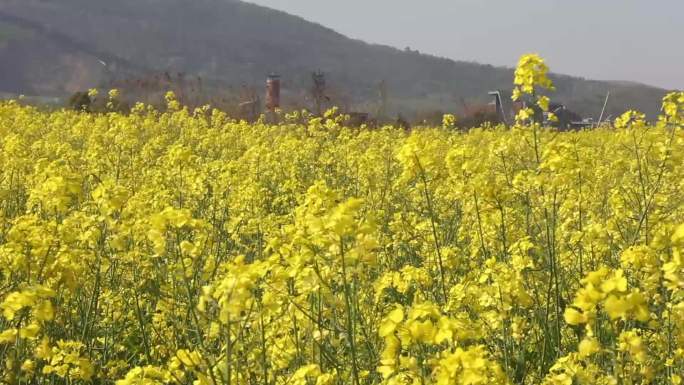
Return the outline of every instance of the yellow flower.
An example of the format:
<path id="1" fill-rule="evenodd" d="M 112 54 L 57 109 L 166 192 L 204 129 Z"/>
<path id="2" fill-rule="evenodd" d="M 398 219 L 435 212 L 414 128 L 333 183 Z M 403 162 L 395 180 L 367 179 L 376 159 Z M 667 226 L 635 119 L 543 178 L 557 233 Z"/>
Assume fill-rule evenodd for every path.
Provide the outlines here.
<path id="1" fill-rule="evenodd" d="M 190 351 L 183 349 L 176 351 L 176 356 L 180 362 L 184 365 L 189 368 L 200 365 L 201 363 L 201 357 L 198 351 L 194 351 L 190 352 Z"/>
<path id="2" fill-rule="evenodd" d="M 35 363 L 33 360 L 27 359 L 22 364 L 20 368 L 23 372 L 30 374 L 32 374 L 34 372 L 35 368 Z"/>
<path id="3" fill-rule="evenodd" d="M 0 344 L 5 344 L 14 343 L 18 334 L 18 333 L 17 329 L 7 329 L 1 332 L 0 333 Z"/>
<path id="4" fill-rule="evenodd" d="M 414 320 L 409 322 L 407 326 L 411 335 L 413 339 L 420 342 L 431 343 L 434 339 L 436 334 L 436 330 L 433 324 L 430 320 L 418 321 Z"/>
<path id="5" fill-rule="evenodd" d="M 618 347 L 620 351 L 626 352 L 630 354 L 636 361 L 641 362 L 646 361 L 646 352 L 643 346 L 643 342 L 642 337 L 638 335 L 636 331 L 630 330 L 621 333 L 618 338 L 619 343 Z"/>
<path id="6" fill-rule="evenodd" d="M 593 338 L 585 338 L 579 343 L 578 350 L 580 357 L 587 357 L 600 351 L 601 347 L 597 340 Z"/>
<path id="7" fill-rule="evenodd" d="M 34 308 L 33 313 L 37 320 L 42 321 L 48 321 L 54 319 L 54 311 L 51 300 L 47 300 L 40 302 L 40 304 Z"/>
<path id="8" fill-rule="evenodd" d="M 625 292 L 627 289 L 627 281 L 622 270 L 618 269 L 614 273 L 612 277 L 604 281 L 601 285 L 601 289 L 604 293 L 608 294 L 614 291 L 621 292 Z"/>
<path id="9" fill-rule="evenodd" d="M 523 122 L 524 121 L 531 120 L 534 115 L 534 111 L 530 108 L 524 108 L 520 110 L 516 116 L 516 120 Z"/>
<path id="10" fill-rule="evenodd" d="M 320 375 L 320 371 L 319 366 L 314 364 L 309 364 L 311 365 L 306 365 L 301 367 L 291 376 L 290 381 L 293 385 L 307 385 L 307 380 L 306 382 L 307 377 L 316 377 Z"/>
<path id="11" fill-rule="evenodd" d="M 547 111 L 549 110 L 549 106 L 550 100 L 547 96 L 540 96 L 537 101 L 537 104 L 542 111 Z"/>
<path id="12" fill-rule="evenodd" d="M 160 368 L 152 366 L 146 366 L 144 367 L 136 367 L 130 370 L 123 379 L 118 380 L 114 383 L 117 385 L 161 385 L 167 383 L 170 379 L 168 374 Z"/>
<path id="13" fill-rule="evenodd" d="M 615 120 L 614 125 L 617 128 L 626 128 L 638 125 L 644 124 L 645 120 L 645 114 L 632 110 L 626 112 L 619 117 Z"/>
<path id="14" fill-rule="evenodd" d="M 533 93 L 534 87 L 538 86 L 543 88 L 554 89 L 551 81 L 548 77 L 548 68 L 542 58 L 536 54 L 527 54 L 522 56 L 521 56 L 514 74 L 514 83 L 521 92 L 528 94 Z"/>
<path id="15" fill-rule="evenodd" d="M 393 310 L 385 317 L 380 325 L 379 330 L 378 328 L 380 337 L 385 337 L 391 335 L 396 329 L 399 324 L 403 321 L 404 317 L 403 307 L 398 307 Z"/>
<path id="16" fill-rule="evenodd" d="M 118 99 L 120 95 L 120 91 L 117 89 L 111 89 L 110 91 L 109 89 L 108 96 L 110 100 L 113 100 Z"/>
<path id="17" fill-rule="evenodd" d="M 0 307 L 3 311 L 3 315 L 6 319 L 10 320 L 14 319 L 16 313 L 20 311 L 23 307 L 31 307 L 35 303 L 36 299 L 36 294 L 30 291 L 26 291 L 22 292 L 16 292 L 10 293 L 0 305 Z"/>
<path id="18" fill-rule="evenodd" d="M 578 325 L 586 323 L 588 320 L 587 316 L 581 312 L 573 308 L 569 307 L 565 309 L 564 316 L 566 322 L 571 325 Z"/>
<path id="19" fill-rule="evenodd" d="M 451 129 L 455 128 L 455 127 L 457 120 L 456 116 L 452 114 L 446 114 L 444 115 L 443 116 L 442 123 L 442 127 L 445 129 Z"/>
<path id="20" fill-rule="evenodd" d="M 37 324 L 33 323 L 19 330 L 19 334 L 21 338 L 35 339 L 37 335 L 40 330 L 40 326 Z"/>

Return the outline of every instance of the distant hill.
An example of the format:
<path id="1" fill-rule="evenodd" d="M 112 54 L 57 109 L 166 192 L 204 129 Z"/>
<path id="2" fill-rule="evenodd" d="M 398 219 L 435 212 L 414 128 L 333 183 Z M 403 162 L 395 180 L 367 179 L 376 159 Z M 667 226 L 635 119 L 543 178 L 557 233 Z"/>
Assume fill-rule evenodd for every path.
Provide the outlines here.
<path id="1" fill-rule="evenodd" d="M 284 100 L 285 106 L 304 107 L 312 104 L 307 97 L 311 84 L 310 72 L 320 70 L 326 73 L 331 101 L 353 110 L 375 112 L 380 107 L 379 82 L 386 81 L 388 113 L 413 116 L 419 111 L 462 111 L 464 106 L 488 102 L 487 92 L 495 89 L 510 90 L 512 79 L 512 69 L 446 59 L 350 39 L 328 28 L 282 12 L 234 0 L 128 0 L 106 1 L 82 0 L 0 0 L 0 92 L 55 97 L 64 97 L 78 90 L 121 83 L 128 79 L 140 79 L 169 74 L 190 81 L 201 77 L 200 91 L 237 101 L 245 84 L 261 93 L 266 74 L 277 71 L 283 78 Z M 635 83 L 594 81 L 562 75 L 553 75 L 558 90 L 552 98 L 585 117 L 598 117 L 607 91 L 612 94 L 606 114 L 615 115 L 629 108 L 639 109 L 652 116 L 658 113 L 664 90 Z"/>

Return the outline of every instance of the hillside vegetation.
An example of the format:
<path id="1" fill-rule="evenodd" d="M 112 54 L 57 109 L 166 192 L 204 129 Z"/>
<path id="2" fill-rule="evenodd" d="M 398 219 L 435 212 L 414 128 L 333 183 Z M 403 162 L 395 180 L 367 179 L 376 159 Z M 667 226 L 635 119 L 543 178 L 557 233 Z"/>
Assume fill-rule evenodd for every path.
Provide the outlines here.
<path id="1" fill-rule="evenodd" d="M 379 109 L 378 83 L 386 81 L 389 100 L 389 113 L 410 115 L 420 110 L 461 111 L 464 103 L 470 105 L 488 101 L 487 92 L 495 89 L 510 90 L 511 69 L 445 59 L 362 42 L 348 38 L 327 28 L 281 12 L 238 1 L 224 0 L 122 0 L 109 2 L 84 0 L 2 0 L 0 13 L 0 91 L 48 96 L 63 96 L 95 86 L 105 86 L 115 79 L 137 78 L 152 74 L 181 72 L 191 79 L 201 76 L 204 80 L 203 92 L 237 100 L 242 85 L 251 85 L 261 93 L 266 73 L 279 72 L 284 78 L 285 106 L 306 107 L 312 104 L 307 98 L 311 71 L 322 70 L 327 74 L 332 102 L 356 110 L 375 112 Z M 598 117 L 607 91 L 613 91 L 607 114 L 615 116 L 629 107 L 645 111 L 651 118 L 657 114 L 664 90 L 638 84 L 601 82 L 558 75 L 553 77 L 559 91 L 552 98 L 586 117 Z"/>

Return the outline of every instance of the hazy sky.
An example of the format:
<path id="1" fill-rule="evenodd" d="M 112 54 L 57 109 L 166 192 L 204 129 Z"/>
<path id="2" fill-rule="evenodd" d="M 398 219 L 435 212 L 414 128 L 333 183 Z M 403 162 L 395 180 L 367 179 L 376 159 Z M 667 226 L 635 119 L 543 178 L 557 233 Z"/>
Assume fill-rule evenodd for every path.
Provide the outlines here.
<path id="1" fill-rule="evenodd" d="M 523 52 L 537 52 L 547 59 L 552 71 L 595 79 L 637 81 L 670 89 L 684 89 L 684 0 L 393 0 L 248 0 L 254 3 L 282 10 L 322 24 L 348 36 L 371 42 L 403 48 L 408 46 L 423 52 L 451 58 L 512 67 Z"/>

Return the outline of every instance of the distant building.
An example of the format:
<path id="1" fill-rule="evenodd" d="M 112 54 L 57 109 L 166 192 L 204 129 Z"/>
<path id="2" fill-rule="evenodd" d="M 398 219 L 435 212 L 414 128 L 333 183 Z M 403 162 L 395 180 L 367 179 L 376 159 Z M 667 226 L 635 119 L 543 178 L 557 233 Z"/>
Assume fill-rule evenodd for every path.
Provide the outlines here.
<path id="1" fill-rule="evenodd" d="M 280 108 L 280 93 L 281 89 L 280 76 L 274 73 L 273 73 L 267 77 L 266 102 L 266 106 L 267 110 L 272 111 L 276 109 Z"/>
<path id="2" fill-rule="evenodd" d="M 575 128 L 578 128 L 573 125 L 573 122 L 577 122 L 582 120 L 581 116 L 580 116 L 566 107 L 565 105 L 558 103 L 550 103 L 549 108 L 549 112 L 555 114 L 557 121 L 553 122 L 548 120 L 549 116 L 548 112 L 543 113 L 543 123 L 548 126 L 555 127 L 561 130 L 567 130 Z"/>

